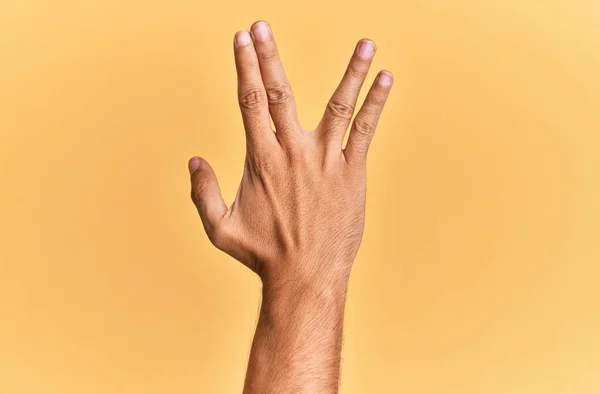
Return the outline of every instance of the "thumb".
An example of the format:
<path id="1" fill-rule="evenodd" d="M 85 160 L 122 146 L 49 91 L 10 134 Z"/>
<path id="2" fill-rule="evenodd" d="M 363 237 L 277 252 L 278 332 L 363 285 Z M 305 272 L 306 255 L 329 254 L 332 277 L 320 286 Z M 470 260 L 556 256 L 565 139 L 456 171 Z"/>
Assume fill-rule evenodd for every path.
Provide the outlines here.
<path id="1" fill-rule="evenodd" d="M 200 215 L 205 230 L 210 240 L 214 243 L 217 231 L 222 219 L 227 211 L 227 207 L 222 197 L 216 176 L 211 166 L 202 158 L 195 156 L 190 159 L 188 164 L 191 180 L 191 197 Z"/>

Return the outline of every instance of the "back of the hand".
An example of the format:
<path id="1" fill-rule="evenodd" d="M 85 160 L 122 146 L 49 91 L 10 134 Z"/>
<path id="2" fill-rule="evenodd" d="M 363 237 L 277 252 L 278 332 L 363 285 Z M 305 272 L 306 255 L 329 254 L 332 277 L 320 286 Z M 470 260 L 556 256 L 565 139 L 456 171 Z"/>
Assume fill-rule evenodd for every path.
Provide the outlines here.
<path id="1" fill-rule="evenodd" d="M 364 224 L 366 181 L 366 154 L 391 87 L 392 77 L 386 70 L 379 73 L 355 119 L 351 122 L 360 90 L 366 76 L 375 51 L 374 42 L 367 40 L 360 40 L 341 82 L 327 105 L 322 120 L 314 130 L 305 130 L 299 125 L 293 93 L 283 69 L 271 30 L 266 22 L 256 22 L 249 33 L 242 30 L 235 35 L 234 48 L 238 80 L 238 97 L 246 133 L 247 151 L 243 177 L 234 202 L 228 208 L 222 198 L 214 172 L 207 162 L 196 156 L 189 161 L 192 183 L 192 198 L 199 212 L 205 229 L 212 243 L 259 274 L 263 281 L 272 282 L 291 280 L 309 283 L 314 278 L 347 278 L 362 239 Z M 352 122 L 351 129 L 346 147 L 342 146 L 345 133 Z M 270 127 L 272 118 L 275 130 Z"/>

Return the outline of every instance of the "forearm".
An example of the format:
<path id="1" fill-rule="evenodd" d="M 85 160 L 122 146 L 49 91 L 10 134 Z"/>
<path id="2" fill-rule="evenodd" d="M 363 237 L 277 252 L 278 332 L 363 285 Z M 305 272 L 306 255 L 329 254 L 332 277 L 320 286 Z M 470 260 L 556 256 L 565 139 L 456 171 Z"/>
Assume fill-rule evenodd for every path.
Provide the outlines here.
<path id="1" fill-rule="evenodd" d="M 263 295 L 260 315 L 251 351 L 245 385 L 244 394 L 263 393 L 337 393 L 339 377 L 343 321 L 347 287 L 347 279 L 334 283 L 317 284 L 313 282 L 301 285 L 296 282 L 288 282 L 276 287 L 265 284 L 263 288 Z"/>

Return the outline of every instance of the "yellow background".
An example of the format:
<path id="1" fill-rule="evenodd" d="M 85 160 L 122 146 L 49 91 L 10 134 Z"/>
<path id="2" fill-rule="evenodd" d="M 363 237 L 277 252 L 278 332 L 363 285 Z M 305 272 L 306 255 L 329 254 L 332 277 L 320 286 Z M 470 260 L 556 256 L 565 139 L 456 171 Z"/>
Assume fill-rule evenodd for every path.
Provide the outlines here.
<path id="1" fill-rule="evenodd" d="M 234 197 L 242 171 L 245 142 L 236 96 L 232 43 L 234 33 L 260 18 L 272 22 L 305 128 L 316 125 L 358 39 L 369 36 L 379 44 L 370 79 L 383 67 L 394 73 L 397 80 L 370 152 L 366 233 L 352 276 L 347 311 L 341 393 L 588 394 L 600 392 L 600 7 L 596 0 L 424 1 L 241 1 L 1 0 L 0 17 L 0 394 L 42 393 L 240 393 L 258 307 L 259 283 L 252 273 L 210 245 L 190 200 L 186 159 L 197 154 L 206 157 L 215 169 L 228 202 Z"/>

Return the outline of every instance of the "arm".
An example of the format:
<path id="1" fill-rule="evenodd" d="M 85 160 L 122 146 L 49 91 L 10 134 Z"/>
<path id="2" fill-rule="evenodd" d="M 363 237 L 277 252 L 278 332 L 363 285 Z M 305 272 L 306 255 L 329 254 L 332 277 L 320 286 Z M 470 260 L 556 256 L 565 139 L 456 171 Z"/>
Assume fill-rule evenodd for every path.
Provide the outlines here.
<path id="1" fill-rule="evenodd" d="M 242 180 L 234 202 L 228 207 L 224 202 L 213 170 L 204 159 L 193 157 L 189 162 L 192 187 L 192 197 L 211 242 L 258 274 L 263 282 L 261 311 L 251 351 L 244 393 L 272 393 L 305 392 L 336 393 L 338 385 L 344 309 L 349 275 L 363 235 L 366 188 L 366 154 L 392 83 L 391 73 L 384 71 L 379 73 L 355 119 L 351 122 L 358 96 L 375 52 L 375 45 L 369 40 L 359 41 L 346 72 L 326 107 L 322 120 L 314 130 L 305 130 L 299 124 L 292 90 L 283 69 L 271 30 L 266 22 L 258 22 L 248 31 L 239 31 L 233 40 L 238 81 L 238 97 L 246 133 L 247 151 Z M 342 148 L 345 132 L 352 125 L 346 146 Z M 276 130 L 271 128 L 271 118 Z"/>
<path id="2" fill-rule="evenodd" d="M 250 356 L 245 389 L 245 393 L 294 393 L 298 392 L 315 393 L 336 393 L 339 376 L 343 318 L 346 293 L 346 286 L 342 283 L 335 285 L 326 283 L 316 286 L 310 283 L 300 284 L 289 284 L 279 289 L 263 288 L 263 297 L 259 319 Z"/>

